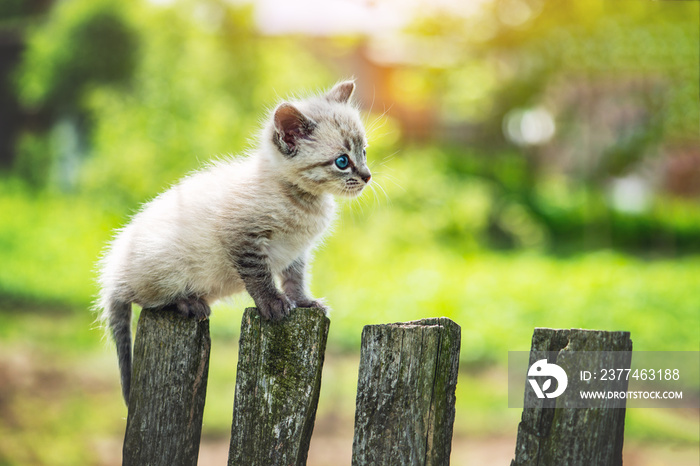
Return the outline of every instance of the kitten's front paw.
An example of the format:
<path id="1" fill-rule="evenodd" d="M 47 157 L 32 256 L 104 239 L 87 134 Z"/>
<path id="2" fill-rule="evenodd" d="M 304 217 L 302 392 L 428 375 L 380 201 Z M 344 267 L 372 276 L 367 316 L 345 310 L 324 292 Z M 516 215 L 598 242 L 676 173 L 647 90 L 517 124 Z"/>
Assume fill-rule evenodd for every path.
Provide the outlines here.
<path id="1" fill-rule="evenodd" d="M 262 317 L 268 320 L 280 320 L 288 315 L 293 306 L 292 302 L 284 295 L 282 294 L 276 296 L 255 300 L 258 310 Z"/>
<path id="2" fill-rule="evenodd" d="M 315 299 L 305 298 L 307 299 L 303 299 L 295 301 L 295 307 L 302 308 L 317 308 L 322 310 L 326 314 L 328 314 L 329 308 L 324 299 L 323 298 Z"/>

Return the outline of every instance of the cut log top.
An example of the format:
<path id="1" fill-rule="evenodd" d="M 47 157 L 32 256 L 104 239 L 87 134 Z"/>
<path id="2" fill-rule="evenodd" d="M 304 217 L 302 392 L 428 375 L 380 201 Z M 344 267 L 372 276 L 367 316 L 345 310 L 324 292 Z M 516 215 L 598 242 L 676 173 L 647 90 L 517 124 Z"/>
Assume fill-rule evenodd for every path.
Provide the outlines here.
<path id="1" fill-rule="evenodd" d="M 448 464 L 450 454 L 461 335 L 461 328 L 450 319 L 442 317 L 400 323 L 365 326 L 363 330 L 355 419 L 355 433 L 353 447 L 353 465 L 366 465 L 373 464 L 396 465 L 411 464 L 415 465 Z"/>
<path id="2" fill-rule="evenodd" d="M 575 328 L 571 329 L 563 329 L 541 328 L 534 328 L 531 351 L 558 351 L 562 350 L 579 351 L 632 351 L 632 342 L 630 338 L 630 332 L 624 331 L 609 331 L 591 330 Z"/>

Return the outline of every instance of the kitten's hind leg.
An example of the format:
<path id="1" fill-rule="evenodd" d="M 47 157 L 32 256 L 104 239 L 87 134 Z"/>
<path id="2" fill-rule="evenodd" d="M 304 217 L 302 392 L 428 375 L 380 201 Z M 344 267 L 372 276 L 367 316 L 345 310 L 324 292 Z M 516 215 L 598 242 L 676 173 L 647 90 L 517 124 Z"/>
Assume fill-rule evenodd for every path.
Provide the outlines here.
<path id="1" fill-rule="evenodd" d="M 211 312 L 210 308 L 206 301 L 202 298 L 194 296 L 188 296 L 176 300 L 174 304 L 175 304 L 179 312 L 184 316 L 190 318 L 195 318 L 200 321 L 205 320 L 210 316 Z"/>

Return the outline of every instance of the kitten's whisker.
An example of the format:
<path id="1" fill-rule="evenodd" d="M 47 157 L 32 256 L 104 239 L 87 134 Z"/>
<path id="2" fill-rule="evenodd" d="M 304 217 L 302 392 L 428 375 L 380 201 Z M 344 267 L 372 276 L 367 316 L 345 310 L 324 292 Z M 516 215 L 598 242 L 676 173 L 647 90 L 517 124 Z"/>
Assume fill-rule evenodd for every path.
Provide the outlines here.
<path id="1" fill-rule="evenodd" d="M 395 131 L 385 131 L 380 133 L 376 132 L 382 128 L 380 127 L 373 130 L 373 132 L 369 136 L 371 140 L 377 140 L 383 138 L 383 137 L 393 133 Z"/>
<path id="2" fill-rule="evenodd" d="M 370 122 L 367 122 L 366 126 L 367 130 L 368 133 L 372 131 L 374 129 L 378 119 L 381 118 L 381 115 L 380 115 L 376 117 Z M 371 113 L 367 115 L 369 116 L 372 114 Z"/>
<path id="3" fill-rule="evenodd" d="M 383 131 L 380 133 L 379 131 L 383 128 L 384 124 L 380 125 L 382 126 L 376 126 L 378 127 L 368 129 L 367 132 L 370 141 L 377 140 L 378 140 L 392 133 L 394 131 Z"/>
<path id="4" fill-rule="evenodd" d="M 406 192 L 406 189 L 398 183 L 397 179 L 393 176 L 389 174 L 385 173 L 377 173 L 377 175 L 381 175 L 381 178 L 386 180 L 390 182 L 395 186 L 400 189 L 404 192 Z"/>
<path id="5" fill-rule="evenodd" d="M 369 110 L 368 115 L 371 115 L 375 101 L 376 95 L 376 86 L 373 86 L 373 94 L 372 99 Z"/>
<path id="6" fill-rule="evenodd" d="M 391 154 L 382 158 L 383 159 L 377 160 L 372 160 L 372 161 L 368 166 L 371 171 L 378 162 L 379 166 L 380 167 L 385 167 L 386 164 L 395 158 L 395 156 L 399 153 L 399 149 Z M 390 166 L 385 168 L 390 169 Z"/>
<path id="7" fill-rule="evenodd" d="M 376 190 L 375 185 L 377 186 L 379 185 L 375 182 L 374 184 L 370 185 L 371 191 L 372 189 L 372 194 L 374 199 L 374 203 L 373 204 L 375 209 L 379 207 L 380 205 L 379 197 Z"/>
<path id="8" fill-rule="evenodd" d="M 389 108 L 384 110 L 384 112 L 374 119 L 374 121 L 367 126 L 367 133 L 373 133 L 376 129 L 380 128 L 385 125 L 388 121 L 388 113 L 393 106 L 393 104 Z M 373 135 L 374 138 L 377 135 Z"/>
<path id="9" fill-rule="evenodd" d="M 364 210 L 362 204 L 360 200 L 362 198 L 358 197 L 354 197 L 356 198 L 353 198 L 354 203 L 359 206 L 361 215 L 364 215 Z"/>
<path id="10" fill-rule="evenodd" d="M 389 111 L 393 108 L 393 103 L 387 108 L 385 108 L 383 112 L 379 115 L 377 119 L 375 119 L 375 122 L 380 119 L 383 119 L 384 121 L 384 125 L 388 119 L 388 115 Z"/>
<path id="11" fill-rule="evenodd" d="M 375 199 L 379 202 L 379 191 L 383 194 L 387 204 L 391 205 L 391 199 L 388 194 L 379 182 L 375 181 L 371 186 L 372 190 L 375 195 Z"/>
<path id="12" fill-rule="evenodd" d="M 394 179 L 389 177 L 387 177 L 387 181 L 391 182 L 391 183 L 403 192 L 406 193 L 407 191 L 403 186 Z"/>
<path id="13" fill-rule="evenodd" d="M 398 148 L 397 150 L 390 154 L 386 156 L 381 159 L 381 164 L 383 165 L 389 162 L 395 158 L 398 153 L 399 155 L 400 150 Z"/>
<path id="14" fill-rule="evenodd" d="M 391 198 L 390 197 L 384 188 L 380 183 L 376 183 L 376 187 L 384 194 L 386 201 L 387 199 L 388 204 L 391 204 L 392 202 Z"/>

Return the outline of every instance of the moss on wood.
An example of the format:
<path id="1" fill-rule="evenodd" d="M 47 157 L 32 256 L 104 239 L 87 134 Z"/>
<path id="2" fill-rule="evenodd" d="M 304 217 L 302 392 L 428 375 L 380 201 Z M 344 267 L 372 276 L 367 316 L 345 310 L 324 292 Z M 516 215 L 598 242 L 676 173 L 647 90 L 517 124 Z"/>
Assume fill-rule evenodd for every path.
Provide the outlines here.
<path id="1" fill-rule="evenodd" d="M 229 459 L 229 465 L 302 465 L 306 463 L 309 444 L 314 425 L 327 337 L 330 321 L 320 309 L 294 309 L 289 316 L 279 323 L 263 320 L 255 308 L 248 308 L 243 316 L 241 334 Z"/>

